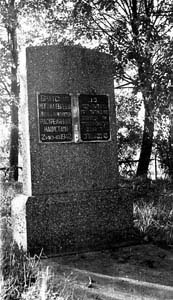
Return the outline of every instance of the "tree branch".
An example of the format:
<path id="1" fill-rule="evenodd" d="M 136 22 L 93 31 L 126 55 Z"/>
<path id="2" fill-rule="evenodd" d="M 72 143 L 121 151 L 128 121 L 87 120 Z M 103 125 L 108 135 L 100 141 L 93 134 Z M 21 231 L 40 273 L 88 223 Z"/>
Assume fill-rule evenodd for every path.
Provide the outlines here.
<path id="1" fill-rule="evenodd" d="M 115 89 L 128 88 L 134 88 L 134 86 L 129 86 L 129 83 L 124 83 L 126 84 L 119 85 L 116 87 L 115 88 Z"/>
<path id="2" fill-rule="evenodd" d="M 6 84 L 2 79 L 1 82 L 2 86 L 3 85 L 5 90 L 10 97 L 11 97 L 11 94 L 9 90 L 7 85 Z"/>

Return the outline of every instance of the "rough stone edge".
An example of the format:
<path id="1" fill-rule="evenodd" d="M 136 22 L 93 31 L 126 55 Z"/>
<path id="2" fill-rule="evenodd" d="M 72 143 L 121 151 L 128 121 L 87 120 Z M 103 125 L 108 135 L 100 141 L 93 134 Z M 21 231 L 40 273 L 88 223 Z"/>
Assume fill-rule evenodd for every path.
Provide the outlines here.
<path id="1" fill-rule="evenodd" d="M 29 197 L 23 194 L 17 194 L 13 199 L 11 203 L 11 210 L 12 224 L 13 240 L 18 244 L 19 248 L 21 248 L 25 251 L 27 251 L 27 238 L 26 219 L 26 203 Z"/>

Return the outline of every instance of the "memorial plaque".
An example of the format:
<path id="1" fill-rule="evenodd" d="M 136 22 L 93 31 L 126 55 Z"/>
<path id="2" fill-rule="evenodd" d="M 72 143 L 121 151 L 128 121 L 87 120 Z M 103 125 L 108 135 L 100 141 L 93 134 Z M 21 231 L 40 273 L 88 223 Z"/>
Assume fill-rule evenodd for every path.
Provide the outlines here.
<path id="1" fill-rule="evenodd" d="M 40 142 L 65 142 L 72 141 L 73 136 L 72 135 L 72 123 L 71 100 L 71 96 L 67 94 L 48 94 L 40 93 L 38 96 L 38 112 L 39 132 L 39 136 Z"/>
<path id="2" fill-rule="evenodd" d="M 83 94 L 79 95 L 80 128 L 81 134 L 81 140 L 86 141 L 105 141 L 110 139 L 110 135 L 109 114 L 109 109 L 108 96 L 106 95 L 86 95 Z"/>

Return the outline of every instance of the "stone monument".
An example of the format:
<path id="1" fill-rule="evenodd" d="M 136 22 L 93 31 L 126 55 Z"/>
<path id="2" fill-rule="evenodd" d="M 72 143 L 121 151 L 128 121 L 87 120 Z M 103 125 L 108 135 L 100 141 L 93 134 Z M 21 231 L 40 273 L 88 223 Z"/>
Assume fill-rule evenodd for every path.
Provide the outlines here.
<path id="1" fill-rule="evenodd" d="M 42 248 L 45 254 L 52 254 L 104 248 L 109 246 L 125 236 L 132 224 L 132 204 L 128 197 L 122 198 L 117 192 L 118 173 L 117 168 L 116 121 L 114 92 L 114 81 L 112 69 L 112 57 L 106 54 L 76 46 L 59 46 L 52 46 L 30 47 L 26 49 L 26 64 L 21 75 L 22 97 L 22 111 L 21 115 L 23 120 L 22 131 L 23 138 L 22 143 L 24 162 L 23 170 L 24 176 L 24 192 L 28 197 L 26 205 L 27 247 L 31 253 L 39 253 Z"/>

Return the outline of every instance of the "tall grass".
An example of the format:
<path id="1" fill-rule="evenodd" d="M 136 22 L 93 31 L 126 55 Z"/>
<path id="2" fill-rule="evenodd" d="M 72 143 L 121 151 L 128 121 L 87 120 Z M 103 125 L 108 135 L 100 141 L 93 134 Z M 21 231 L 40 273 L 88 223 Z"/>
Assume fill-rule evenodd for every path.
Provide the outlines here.
<path id="1" fill-rule="evenodd" d="M 173 204 L 171 199 L 168 194 L 167 199 L 162 197 L 156 202 L 151 199 L 150 201 L 146 201 L 143 199 L 138 201 L 134 203 L 134 225 L 145 238 L 146 240 L 151 241 L 157 243 L 165 243 L 165 245 L 173 245 Z"/>
<path id="2" fill-rule="evenodd" d="M 1 299 L 4 300 L 22 299 L 23 293 L 36 282 L 40 269 L 40 257 L 36 257 L 30 258 L 24 250 L 18 246 L 13 240 L 12 232 L 11 211 L 11 202 L 15 195 L 16 191 L 16 185 L 13 183 L 11 184 L 4 182 L 2 176 L 1 179 L 0 210 L 1 222 L 0 231 L 1 261 Z"/>
<path id="3" fill-rule="evenodd" d="M 40 259 L 39 257 L 35 257 L 31 258 L 21 249 L 14 243 L 13 243 L 10 248 L 5 254 L 4 252 L 3 261 L 3 276 L 4 280 L 3 289 L 3 295 L 2 299 L 8 299 L 6 300 L 17 299 L 15 300 L 21 299 L 23 294 L 34 284 L 36 283 L 40 270 Z"/>
<path id="4" fill-rule="evenodd" d="M 14 197 L 16 192 L 16 188 L 13 182 L 11 186 L 8 182 L 7 185 L 0 177 L 0 217 L 0 267 L 0 299 L 3 300 L 55 300 L 70 300 L 74 299 L 74 286 L 73 281 L 65 277 L 56 281 L 56 290 L 53 284 L 53 279 L 54 275 L 48 268 L 44 270 L 41 260 L 41 253 L 32 257 L 27 253 L 13 241 L 11 215 L 11 202 Z"/>

